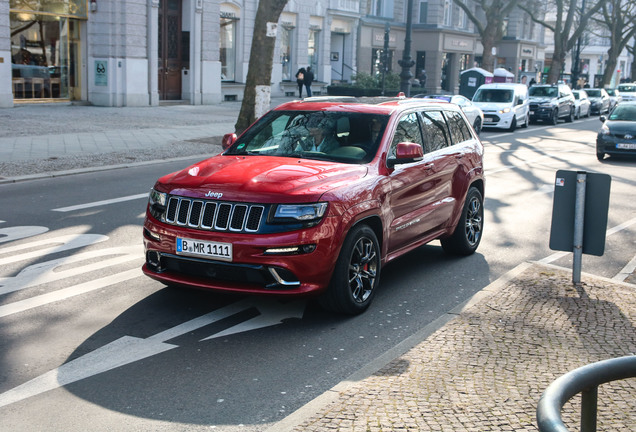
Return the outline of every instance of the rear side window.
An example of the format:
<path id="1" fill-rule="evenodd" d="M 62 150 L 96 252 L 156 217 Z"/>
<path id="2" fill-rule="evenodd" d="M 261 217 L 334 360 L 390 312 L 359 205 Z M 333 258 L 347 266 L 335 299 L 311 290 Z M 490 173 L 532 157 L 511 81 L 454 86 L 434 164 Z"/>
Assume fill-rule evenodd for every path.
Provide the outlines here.
<path id="1" fill-rule="evenodd" d="M 452 143 L 455 144 L 471 139 L 472 137 L 468 126 L 462 117 L 461 114 L 455 111 L 445 111 L 445 116 L 447 117 L 449 126 Z"/>
<path id="2" fill-rule="evenodd" d="M 431 152 L 442 149 L 450 145 L 450 140 L 449 133 L 444 116 L 440 111 L 423 111 L 421 115 L 423 123 L 423 127 L 426 138 L 426 143 L 424 147 L 425 153 Z"/>

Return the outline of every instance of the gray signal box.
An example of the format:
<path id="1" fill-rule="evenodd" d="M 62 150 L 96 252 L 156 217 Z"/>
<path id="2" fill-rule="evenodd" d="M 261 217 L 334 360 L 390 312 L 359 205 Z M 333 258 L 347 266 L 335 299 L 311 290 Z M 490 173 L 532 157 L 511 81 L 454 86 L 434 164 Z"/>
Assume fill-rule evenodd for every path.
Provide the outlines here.
<path id="1" fill-rule="evenodd" d="M 603 255 L 606 236 L 611 179 L 610 175 L 594 173 L 584 173 L 571 171 L 559 170 L 556 174 L 550 241 L 549 248 L 554 250 L 574 252 L 574 237 L 576 221 L 575 212 L 577 202 L 577 185 L 580 174 L 584 174 L 585 183 L 584 198 L 582 253 L 599 256 Z"/>

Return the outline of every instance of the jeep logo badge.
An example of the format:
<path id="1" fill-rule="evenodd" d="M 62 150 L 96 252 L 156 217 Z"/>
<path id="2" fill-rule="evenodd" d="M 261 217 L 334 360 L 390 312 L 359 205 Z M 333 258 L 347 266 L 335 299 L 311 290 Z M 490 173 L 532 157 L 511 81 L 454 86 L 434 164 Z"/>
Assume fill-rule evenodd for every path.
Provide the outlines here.
<path id="1" fill-rule="evenodd" d="M 223 193 L 217 192 L 209 191 L 204 195 L 207 197 L 216 199 L 220 199 L 223 195 Z"/>

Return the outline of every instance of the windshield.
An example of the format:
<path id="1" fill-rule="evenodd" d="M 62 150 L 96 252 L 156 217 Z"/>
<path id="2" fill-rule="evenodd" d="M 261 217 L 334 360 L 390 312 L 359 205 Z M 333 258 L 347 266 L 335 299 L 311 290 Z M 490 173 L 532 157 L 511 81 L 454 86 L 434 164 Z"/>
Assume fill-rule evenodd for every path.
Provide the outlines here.
<path id="1" fill-rule="evenodd" d="M 238 140 L 225 154 L 230 155 L 261 155 L 299 157 L 357 164 L 369 162 L 375 156 L 388 119 L 387 115 L 381 115 L 349 112 L 299 111 L 272 111 L 263 117 Z"/>
<path id="2" fill-rule="evenodd" d="M 601 97 L 601 91 L 597 89 L 590 89 L 586 91 L 589 97 Z"/>
<path id="3" fill-rule="evenodd" d="M 512 102 L 514 94 L 513 90 L 501 89 L 480 89 L 476 93 L 473 99 L 474 102 L 482 102 L 501 103 Z"/>
<path id="4" fill-rule="evenodd" d="M 549 98 L 557 97 L 557 88 L 555 87 L 540 87 L 534 86 L 529 88 L 529 96 L 540 97 L 551 97 Z"/>
<path id="5" fill-rule="evenodd" d="M 615 96 L 616 94 L 614 89 L 606 89 L 607 93 L 611 96 Z"/>
<path id="6" fill-rule="evenodd" d="M 626 105 L 618 104 L 609 117 L 609 120 L 622 121 L 636 121 L 636 105 Z"/>
<path id="7" fill-rule="evenodd" d="M 636 85 L 619 85 L 617 89 L 621 92 L 636 92 Z"/>
<path id="8" fill-rule="evenodd" d="M 576 100 L 579 100 L 580 99 L 580 95 L 579 92 L 575 92 L 577 91 L 573 92 L 573 94 Z"/>

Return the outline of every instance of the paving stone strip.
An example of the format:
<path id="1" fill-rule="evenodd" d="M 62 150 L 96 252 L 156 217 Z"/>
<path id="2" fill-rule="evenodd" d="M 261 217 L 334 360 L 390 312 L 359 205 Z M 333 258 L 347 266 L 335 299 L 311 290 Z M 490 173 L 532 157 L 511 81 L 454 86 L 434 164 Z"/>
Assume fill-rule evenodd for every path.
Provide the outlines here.
<path id="1" fill-rule="evenodd" d="M 636 353 L 636 290 L 633 286 L 585 276 L 582 287 L 574 288 L 568 271 L 536 264 L 515 278 L 498 292 L 473 305 L 421 343 L 371 376 L 348 387 L 329 405 L 296 427 L 296 431 L 388 432 L 394 431 L 536 431 L 536 407 L 541 395 L 550 383 L 561 375 L 586 364 Z M 636 429 L 636 378 L 605 384 L 599 387 L 598 431 L 632 431 Z M 580 397 L 576 396 L 564 406 L 563 417 L 570 430 L 579 430 Z"/>

